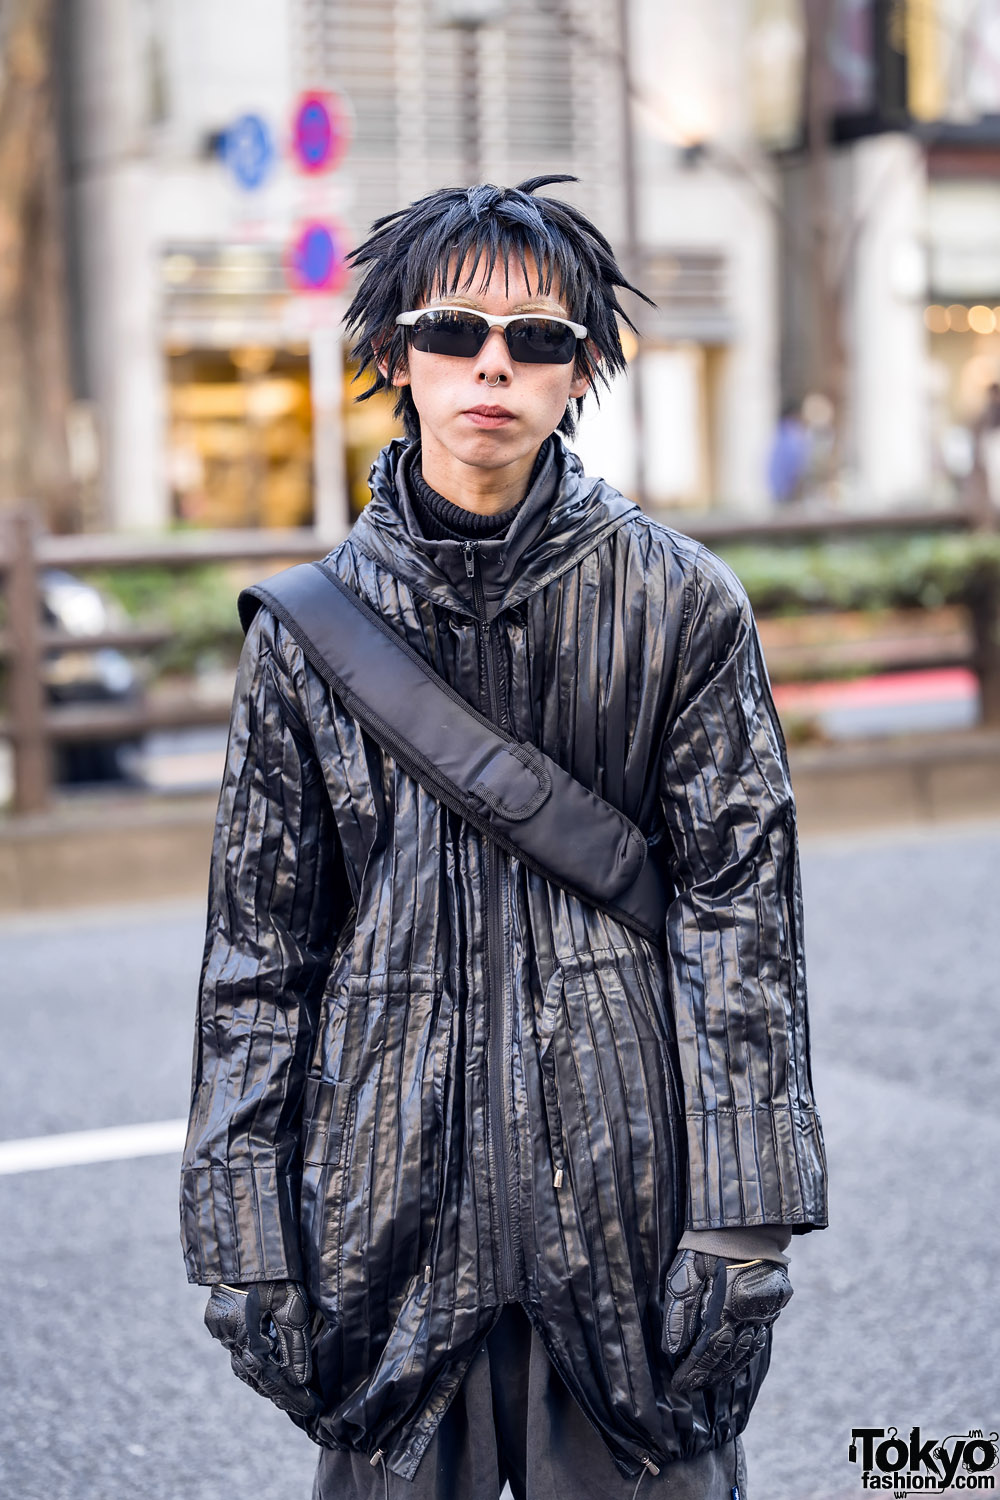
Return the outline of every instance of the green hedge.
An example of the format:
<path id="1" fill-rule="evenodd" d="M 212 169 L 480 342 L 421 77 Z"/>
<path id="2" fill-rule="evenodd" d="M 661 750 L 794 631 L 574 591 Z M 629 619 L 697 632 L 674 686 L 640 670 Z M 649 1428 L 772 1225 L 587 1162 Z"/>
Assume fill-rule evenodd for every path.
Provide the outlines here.
<path id="1" fill-rule="evenodd" d="M 149 628 L 162 628 L 171 632 L 171 639 L 149 655 L 154 675 L 191 672 L 200 665 L 237 662 L 243 637 L 237 615 L 236 600 L 239 590 L 257 576 L 260 566 L 202 565 L 181 568 L 149 567 L 107 570 L 88 574 L 89 581 L 122 605 L 134 624 Z"/>
<path id="2" fill-rule="evenodd" d="M 806 545 L 762 544 L 719 547 L 719 551 L 742 581 L 758 614 L 799 614 L 830 610 L 876 610 L 897 607 L 932 608 L 945 604 L 966 602 L 977 589 L 1000 588 L 1000 533 L 966 534 L 924 534 L 903 538 L 877 537 L 860 541 L 830 541 Z M 259 574 L 258 564 L 238 565 L 198 565 L 183 569 L 149 567 L 91 572 L 90 580 L 122 604 L 134 623 L 171 631 L 172 639 L 152 655 L 153 674 L 189 672 L 204 663 L 236 663 L 242 639 L 236 612 L 236 593 Z"/>
<path id="3" fill-rule="evenodd" d="M 744 584 L 756 611 L 762 614 L 796 614 L 828 610 L 873 610 L 897 607 L 932 608 L 946 604 L 965 603 L 979 590 L 1000 587 L 1000 533 L 924 534 L 902 538 L 878 537 L 862 541 L 829 541 L 806 545 L 761 544 L 719 547 L 719 551 Z"/>

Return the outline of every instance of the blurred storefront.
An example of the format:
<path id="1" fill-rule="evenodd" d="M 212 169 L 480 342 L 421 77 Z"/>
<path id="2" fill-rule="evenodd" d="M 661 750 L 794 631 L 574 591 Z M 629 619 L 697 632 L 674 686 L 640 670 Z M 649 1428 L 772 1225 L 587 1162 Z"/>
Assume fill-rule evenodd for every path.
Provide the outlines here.
<path id="1" fill-rule="evenodd" d="M 209 246 L 194 244 L 166 246 L 162 260 L 162 308 L 167 396 L 167 473 L 171 519 L 195 525 L 255 527 L 307 526 L 322 522 L 330 533 L 345 519 L 345 504 L 356 515 L 367 492 L 366 479 L 374 454 L 397 430 L 388 398 L 354 405 L 354 367 L 343 356 L 336 320 L 341 304 L 291 295 L 282 254 L 274 247 L 238 244 Z"/>
<path id="2" fill-rule="evenodd" d="M 352 189 L 340 170 L 307 170 L 293 140 L 295 110 L 310 82 L 291 6 L 221 0 L 211 7 L 154 0 L 128 7 L 113 0 L 71 0 L 70 207 L 77 269 L 75 299 L 84 397 L 94 404 L 102 454 L 103 505 L 95 508 L 94 523 L 134 529 L 167 524 L 244 527 L 316 526 L 327 536 L 343 530 L 362 493 L 373 454 L 397 430 L 386 400 L 356 406 L 340 331 L 346 291 L 337 260 L 310 281 L 299 260 L 318 233 L 339 259 L 350 240 L 341 222 Z"/>
<path id="3" fill-rule="evenodd" d="M 783 408 L 796 408 L 817 389 L 835 397 L 842 409 L 838 437 L 839 472 L 823 493 L 850 507 L 959 502 L 986 484 L 987 452 L 994 450 L 996 500 L 1000 499 L 1000 442 L 990 437 L 1000 421 L 1000 306 L 1000 5 L 994 0 L 909 0 L 895 5 L 873 0 L 834 0 L 825 46 L 809 35 L 810 7 L 801 0 L 753 0 L 758 22 L 772 39 L 784 38 L 770 62 L 779 63 L 786 83 L 766 96 L 785 107 L 758 110 L 757 131 L 775 155 L 781 190 L 781 396 Z"/>
<path id="4" fill-rule="evenodd" d="M 934 431 L 936 467 L 942 486 L 963 494 L 980 474 L 991 501 L 1000 505 L 1000 189 L 1000 141 L 996 147 L 961 151 L 937 149 L 929 154 L 928 215 L 928 303 L 924 312 L 936 397 Z"/>
<path id="5" fill-rule="evenodd" d="M 364 503 L 370 459 L 397 430 L 388 399 L 358 404 L 338 326 L 351 286 L 334 275 L 307 289 L 290 272 L 304 233 L 329 230 L 341 256 L 378 216 L 444 184 L 567 172 L 580 179 L 555 190 L 587 210 L 657 307 L 627 301 L 642 337 L 627 340 L 632 377 L 588 402 L 577 443 L 586 464 L 655 508 L 764 508 L 780 413 L 806 413 L 817 497 L 858 508 L 957 498 L 987 474 L 986 450 L 1000 449 L 1000 323 L 1000 0 L 834 1 L 825 48 L 810 45 L 806 0 L 704 0 L 697 8 L 640 0 L 155 0 L 69 0 L 68 195 L 79 372 L 75 410 L 92 414 L 102 496 L 86 506 L 90 525 L 313 525 L 335 534 Z M 303 158 L 292 121 L 298 103 L 314 94 L 339 100 L 344 149 L 317 171 Z"/>
<path id="6" fill-rule="evenodd" d="M 751 504 L 759 497 L 748 484 L 728 486 L 724 475 L 739 453 L 740 444 L 765 432 L 768 414 L 746 410 L 745 394 L 730 377 L 739 352 L 745 357 L 748 351 L 747 338 L 739 339 L 730 301 L 729 280 L 732 259 L 725 249 L 676 247 L 642 250 L 638 283 L 657 305 L 637 312 L 642 345 L 628 332 L 623 340 L 633 377 L 641 380 L 643 415 L 643 477 L 646 502 L 653 509 L 703 509 L 719 503 L 721 495 Z M 628 386 L 620 383 L 600 395 L 600 406 L 586 409 L 577 444 L 590 470 L 606 475 L 628 492 L 635 493 L 637 463 L 633 407 Z M 762 353 L 750 345 L 751 357 Z"/>
<path id="7" fill-rule="evenodd" d="M 287 292 L 281 259 L 266 247 L 186 245 L 165 246 L 162 259 L 162 301 L 168 420 L 166 469 L 172 520 L 207 526 L 275 526 L 311 524 L 314 518 L 312 471 L 313 432 L 308 342 L 291 340 L 280 325 Z"/>

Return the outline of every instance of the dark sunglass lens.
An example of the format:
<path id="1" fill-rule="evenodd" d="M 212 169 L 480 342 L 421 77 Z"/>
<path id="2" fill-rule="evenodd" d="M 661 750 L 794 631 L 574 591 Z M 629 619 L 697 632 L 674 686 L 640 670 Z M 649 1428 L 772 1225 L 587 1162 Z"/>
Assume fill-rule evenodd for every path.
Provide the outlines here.
<path id="1" fill-rule="evenodd" d="M 450 312 L 429 312 L 420 318 L 412 327 L 412 344 L 418 351 L 460 357 L 472 357 L 479 353 L 489 329 L 484 321 L 473 316 Z"/>
<path id="2" fill-rule="evenodd" d="M 512 359 L 524 363 L 546 363 L 569 364 L 575 356 L 577 341 L 572 329 L 551 319 L 541 318 L 524 318 L 509 325 L 507 331 L 508 344 Z"/>

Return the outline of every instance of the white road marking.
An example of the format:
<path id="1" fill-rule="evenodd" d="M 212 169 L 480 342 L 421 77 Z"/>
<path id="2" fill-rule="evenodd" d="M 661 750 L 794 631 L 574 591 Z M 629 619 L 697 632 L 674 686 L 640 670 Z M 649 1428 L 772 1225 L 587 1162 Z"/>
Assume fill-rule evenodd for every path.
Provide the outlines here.
<path id="1" fill-rule="evenodd" d="M 187 1120 L 177 1119 L 143 1124 L 97 1129 L 0 1142 L 0 1175 L 154 1155 L 179 1153 L 183 1147 L 187 1125 Z"/>

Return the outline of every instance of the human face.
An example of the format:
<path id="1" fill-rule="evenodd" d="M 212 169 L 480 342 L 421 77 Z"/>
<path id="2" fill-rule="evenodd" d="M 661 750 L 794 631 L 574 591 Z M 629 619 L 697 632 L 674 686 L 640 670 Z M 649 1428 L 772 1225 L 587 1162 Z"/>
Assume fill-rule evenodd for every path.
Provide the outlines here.
<path id="1" fill-rule="evenodd" d="M 423 473 L 428 482 L 440 490 L 442 477 L 453 492 L 491 479 L 505 484 L 529 473 L 540 446 L 561 421 L 570 398 L 584 396 L 590 381 L 575 374 L 575 362 L 567 365 L 519 363 L 511 359 L 501 327 L 492 328 L 478 355 L 466 358 L 422 352 L 410 347 L 406 371 L 397 372 L 394 385 L 408 384 L 420 421 Z M 458 276 L 459 289 L 427 298 L 419 305 L 468 307 L 497 317 L 523 313 L 547 313 L 567 319 L 574 316 L 553 288 L 546 294 L 540 292 L 534 265 L 528 260 L 529 279 L 516 259 L 506 269 L 498 262 L 487 282 L 463 286 L 464 275 Z"/>

